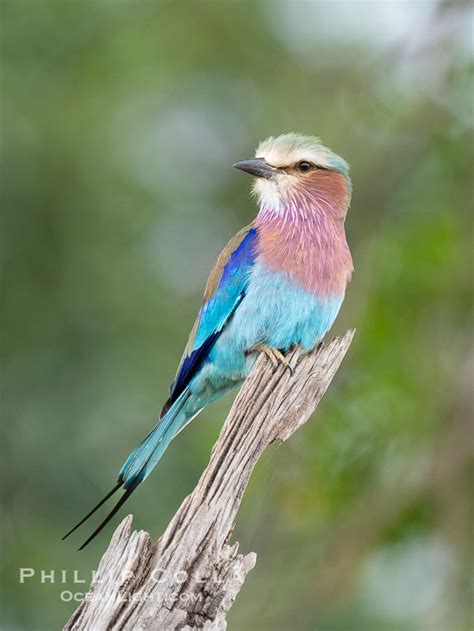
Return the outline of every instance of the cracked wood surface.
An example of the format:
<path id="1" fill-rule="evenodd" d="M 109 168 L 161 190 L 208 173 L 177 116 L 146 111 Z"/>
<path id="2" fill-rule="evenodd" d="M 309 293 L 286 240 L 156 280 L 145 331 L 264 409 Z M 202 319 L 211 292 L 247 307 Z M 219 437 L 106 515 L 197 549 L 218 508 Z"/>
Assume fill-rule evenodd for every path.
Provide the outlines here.
<path id="1" fill-rule="evenodd" d="M 89 592 L 63 628 L 68 631 L 88 630 L 95 631 L 124 629 L 138 631 L 204 629 L 208 631 L 223 631 L 226 627 L 226 616 L 243 584 L 248 573 L 256 563 L 256 553 L 238 554 L 238 543 L 229 544 L 240 502 L 254 467 L 266 447 L 274 442 L 287 440 L 312 414 L 333 378 L 352 341 L 354 331 L 348 331 L 345 335 L 319 346 L 309 354 L 303 354 L 298 347 L 286 355 L 292 370 L 282 364 L 275 367 L 263 353 L 236 398 L 212 451 L 210 461 L 191 495 L 186 497 L 162 536 L 153 544 L 147 532 L 131 530 L 132 516 L 127 516 L 117 528 L 99 566 Z"/>

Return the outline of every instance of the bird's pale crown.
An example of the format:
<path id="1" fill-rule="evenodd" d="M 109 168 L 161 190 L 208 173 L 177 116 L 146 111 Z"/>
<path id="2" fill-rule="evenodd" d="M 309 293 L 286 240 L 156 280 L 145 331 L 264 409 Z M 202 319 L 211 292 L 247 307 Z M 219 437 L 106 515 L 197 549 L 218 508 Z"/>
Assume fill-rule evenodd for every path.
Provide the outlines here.
<path id="1" fill-rule="evenodd" d="M 256 151 L 256 158 L 263 158 L 269 165 L 279 168 L 285 168 L 293 166 L 302 161 L 307 161 L 316 165 L 322 168 L 338 171 L 347 176 L 349 171 L 349 166 L 347 162 L 322 144 L 319 138 L 314 136 L 307 136 L 295 133 L 288 133 L 275 137 L 270 137 L 260 143 Z"/>

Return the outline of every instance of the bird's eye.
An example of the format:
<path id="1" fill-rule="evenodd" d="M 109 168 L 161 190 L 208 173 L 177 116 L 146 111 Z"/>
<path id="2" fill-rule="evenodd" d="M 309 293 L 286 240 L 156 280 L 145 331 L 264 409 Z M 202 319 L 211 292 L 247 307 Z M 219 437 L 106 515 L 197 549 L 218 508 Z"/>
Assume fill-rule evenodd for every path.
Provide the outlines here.
<path id="1" fill-rule="evenodd" d="M 301 161 L 297 163 L 297 167 L 299 171 L 304 172 L 305 172 L 309 171 L 312 167 L 313 166 L 310 162 L 306 161 Z"/>

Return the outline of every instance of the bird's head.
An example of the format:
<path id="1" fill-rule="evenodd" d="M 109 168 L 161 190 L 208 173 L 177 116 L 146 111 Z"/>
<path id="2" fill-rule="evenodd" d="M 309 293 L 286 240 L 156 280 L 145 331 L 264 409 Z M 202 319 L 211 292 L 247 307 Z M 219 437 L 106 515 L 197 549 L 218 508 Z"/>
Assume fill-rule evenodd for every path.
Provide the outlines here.
<path id="1" fill-rule="evenodd" d="M 290 211 L 297 214 L 304 212 L 322 212 L 344 218 L 349 205 L 351 192 L 351 182 L 349 176 L 349 166 L 347 162 L 322 144 L 318 137 L 289 133 L 275 137 L 271 137 L 261 142 L 257 149 L 255 158 L 237 162 L 232 166 L 256 177 L 253 190 L 260 202 L 262 209 L 280 214 Z"/>

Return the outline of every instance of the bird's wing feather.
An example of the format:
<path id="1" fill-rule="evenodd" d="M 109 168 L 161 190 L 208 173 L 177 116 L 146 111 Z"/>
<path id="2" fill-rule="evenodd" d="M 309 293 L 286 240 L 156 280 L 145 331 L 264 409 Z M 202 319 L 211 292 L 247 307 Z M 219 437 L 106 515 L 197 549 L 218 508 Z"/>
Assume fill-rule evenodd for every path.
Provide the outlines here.
<path id="1" fill-rule="evenodd" d="M 174 382 L 170 390 L 170 398 L 162 410 L 161 417 L 169 410 L 169 415 L 161 419 L 137 448 L 130 454 L 120 472 L 118 481 L 109 493 L 75 526 L 64 537 L 68 536 L 102 506 L 106 500 L 124 486 L 125 492 L 112 510 L 81 547 L 82 550 L 105 526 L 137 487 L 154 467 L 171 440 L 191 419 L 179 415 L 181 405 L 189 394 L 188 387 L 193 377 L 206 359 L 214 343 L 245 295 L 249 277 L 249 272 L 254 262 L 257 233 L 255 227 L 249 226 L 241 231 L 229 242 L 220 255 L 208 279 L 201 308 L 190 336 Z"/>
<path id="2" fill-rule="evenodd" d="M 190 335 L 174 381 L 170 389 L 170 396 L 163 409 L 162 414 L 168 409 L 184 390 L 190 382 L 193 376 L 202 365 L 210 350 L 222 331 L 225 325 L 243 298 L 248 284 L 249 272 L 254 262 L 255 256 L 255 246 L 258 236 L 255 228 L 251 225 L 243 229 L 234 236 L 220 254 L 208 278 L 201 307 Z"/>

